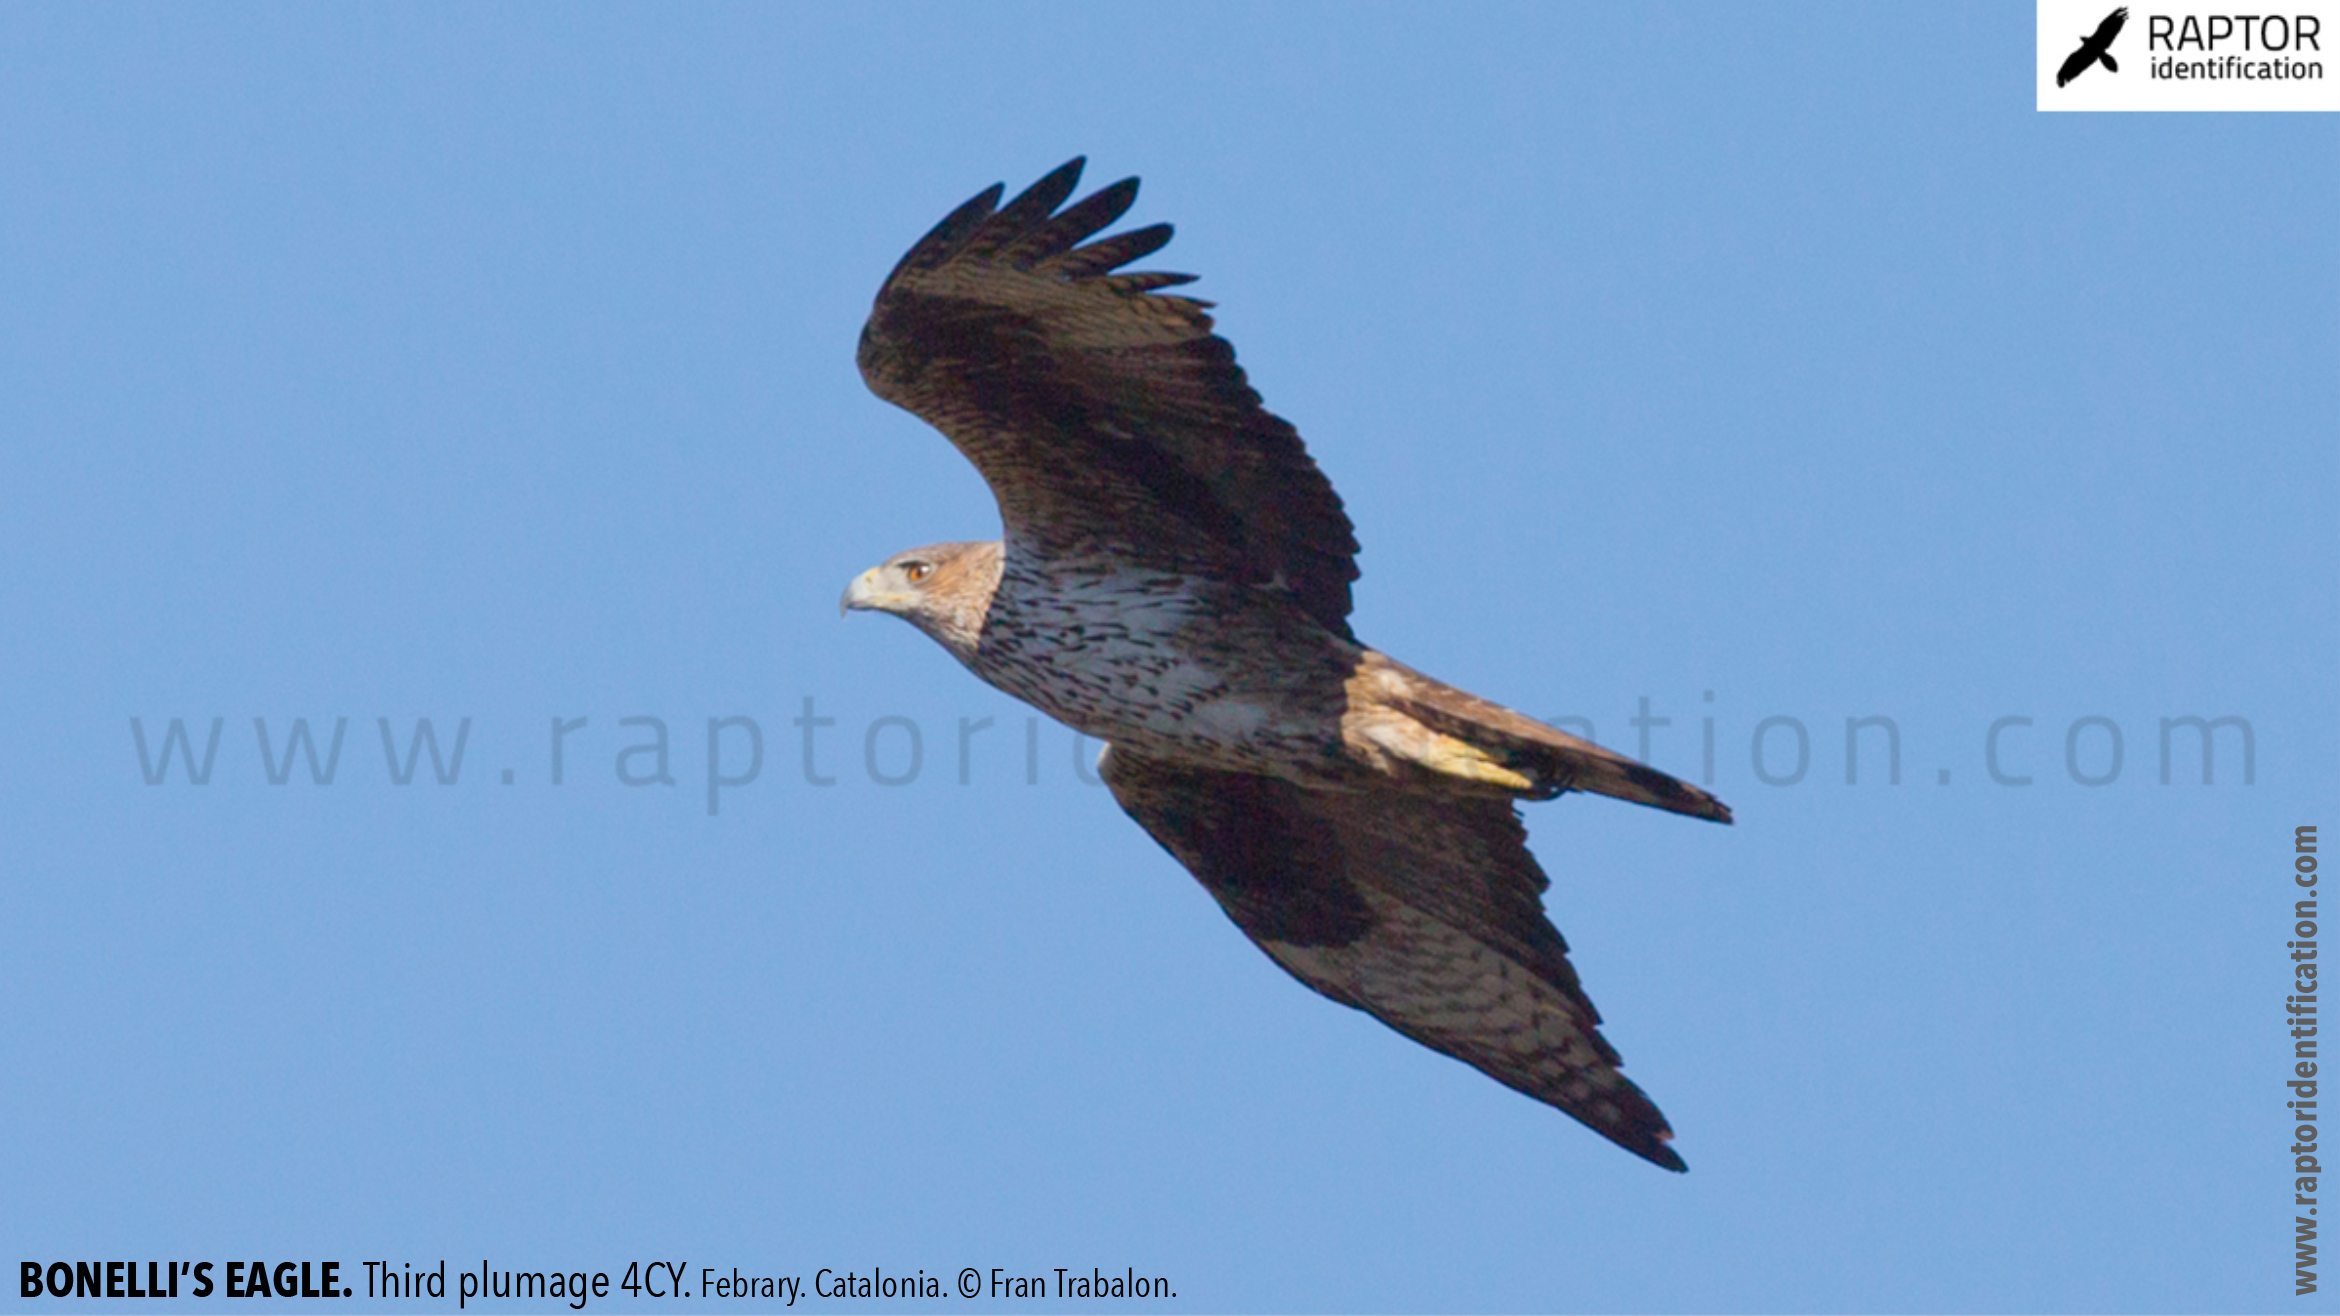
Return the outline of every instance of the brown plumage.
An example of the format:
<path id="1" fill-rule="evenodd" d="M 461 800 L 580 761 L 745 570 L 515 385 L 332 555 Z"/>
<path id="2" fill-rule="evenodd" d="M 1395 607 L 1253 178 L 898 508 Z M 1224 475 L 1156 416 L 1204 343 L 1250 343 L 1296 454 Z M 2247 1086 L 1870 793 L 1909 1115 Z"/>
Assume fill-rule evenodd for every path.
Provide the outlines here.
<path id="1" fill-rule="evenodd" d="M 1101 770 L 1121 806 L 1200 880 L 1240 929 L 1301 982 L 1574 1117 L 1657 1165 L 1684 1168 L 1657 1107 L 1623 1075 L 1539 899 L 1548 882 L 1529 851 L 1513 802 L 1585 790 L 1726 823 L 1728 808 L 1694 786 L 1422 675 L 1358 643 L 1348 624 L 1357 543 L 1341 503 L 1289 424 L 1265 410 L 1199 301 L 1162 292 L 1190 276 L 1114 272 L 1170 240 L 1166 224 L 1087 242 L 1133 203 L 1138 181 L 1129 178 L 1066 208 L 1083 164 L 1075 159 L 1005 205 L 997 185 L 960 207 L 910 250 L 883 286 L 861 338 L 859 364 L 873 391 L 932 422 L 981 470 L 1000 504 L 1004 541 L 936 545 L 899 554 L 853 581 L 844 605 L 903 615 L 985 680 L 1110 745 Z"/>

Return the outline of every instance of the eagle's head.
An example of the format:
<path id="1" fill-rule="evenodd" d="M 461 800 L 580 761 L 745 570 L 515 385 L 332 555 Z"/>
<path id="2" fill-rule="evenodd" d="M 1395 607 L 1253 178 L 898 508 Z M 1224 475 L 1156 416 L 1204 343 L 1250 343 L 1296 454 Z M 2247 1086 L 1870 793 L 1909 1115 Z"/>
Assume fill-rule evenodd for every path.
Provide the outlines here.
<path id="1" fill-rule="evenodd" d="M 1001 573 L 1001 544 L 996 541 L 936 544 L 903 551 L 855 577 L 841 598 L 841 611 L 870 610 L 895 614 L 912 623 L 965 661 L 971 660 Z"/>

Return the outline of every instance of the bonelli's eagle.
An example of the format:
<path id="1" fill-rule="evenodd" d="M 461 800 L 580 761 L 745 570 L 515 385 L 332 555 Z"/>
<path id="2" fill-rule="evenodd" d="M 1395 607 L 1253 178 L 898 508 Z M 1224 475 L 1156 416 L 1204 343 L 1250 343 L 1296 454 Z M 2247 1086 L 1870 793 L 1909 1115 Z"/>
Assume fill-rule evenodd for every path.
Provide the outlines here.
<path id="1" fill-rule="evenodd" d="M 900 553 L 854 579 L 842 604 L 904 617 L 987 682 L 1109 745 L 1099 769 L 1118 802 L 1202 883 L 1239 928 L 1300 982 L 1579 1120 L 1630 1151 L 1675 1171 L 1684 1168 L 1659 1109 L 1625 1076 L 1539 899 L 1549 882 L 1528 850 L 1514 802 L 1588 791 L 1724 823 L 1729 809 L 1698 788 L 1423 675 L 1360 643 L 1348 624 L 1357 545 L 1340 501 L 1289 423 L 1266 411 L 1199 300 L 1161 293 L 1190 275 L 1115 272 L 1169 242 L 1167 223 L 1088 242 L 1132 205 L 1139 182 L 1128 178 L 1067 207 L 1084 163 L 1076 158 L 1006 204 L 997 184 L 956 209 L 910 250 L 882 286 L 859 343 L 858 366 L 875 393 L 935 424 L 981 471 L 999 502 L 1005 541 L 938 544 Z"/>

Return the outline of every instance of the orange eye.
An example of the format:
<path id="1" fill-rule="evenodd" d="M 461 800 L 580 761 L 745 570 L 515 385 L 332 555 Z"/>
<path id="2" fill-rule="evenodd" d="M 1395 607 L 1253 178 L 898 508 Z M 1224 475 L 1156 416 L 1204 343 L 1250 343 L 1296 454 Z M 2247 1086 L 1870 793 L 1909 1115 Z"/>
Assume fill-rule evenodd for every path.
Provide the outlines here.
<path id="1" fill-rule="evenodd" d="M 914 584 L 921 582 L 931 574 L 932 569 L 931 565 L 924 562 L 913 562 L 904 565 L 904 574 L 908 581 Z"/>

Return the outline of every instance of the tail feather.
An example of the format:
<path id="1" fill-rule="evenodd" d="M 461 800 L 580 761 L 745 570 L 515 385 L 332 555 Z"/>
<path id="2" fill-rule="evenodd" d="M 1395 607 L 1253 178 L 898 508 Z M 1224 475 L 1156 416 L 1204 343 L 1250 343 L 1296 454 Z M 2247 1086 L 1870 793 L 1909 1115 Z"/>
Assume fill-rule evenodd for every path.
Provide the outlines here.
<path id="1" fill-rule="evenodd" d="M 1594 793 L 1725 824 L 1732 823 L 1731 809 L 1706 791 L 1608 749 L 1390 662 L 1402 680 L 1382 695 L 1390 705 L 1434 731 L 1472 745 L 1534 783 L 1530 798 L 1548 799 L 1570 790 Z"/>

